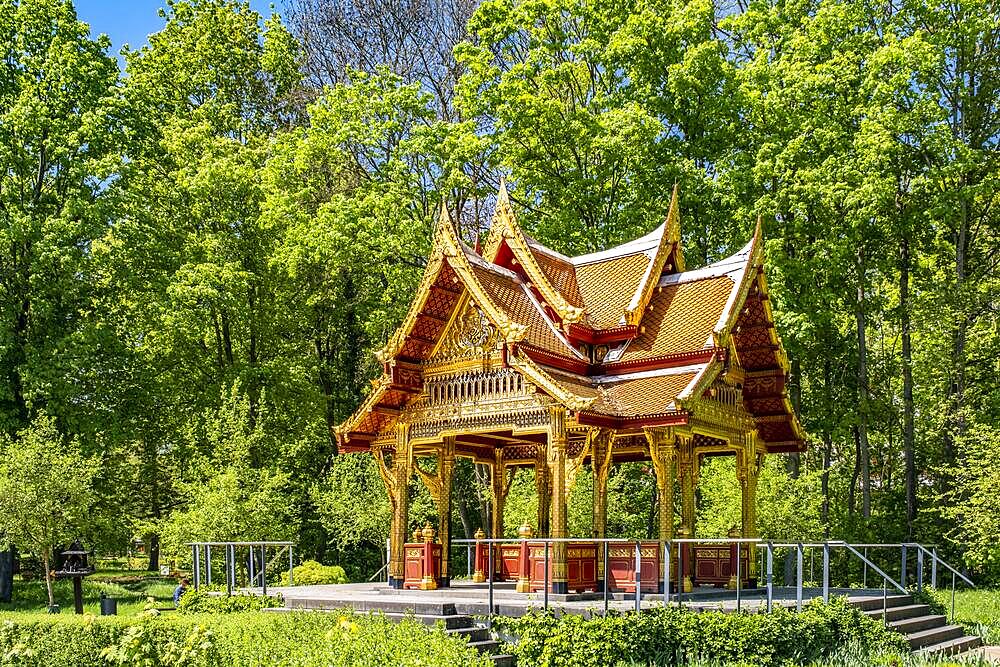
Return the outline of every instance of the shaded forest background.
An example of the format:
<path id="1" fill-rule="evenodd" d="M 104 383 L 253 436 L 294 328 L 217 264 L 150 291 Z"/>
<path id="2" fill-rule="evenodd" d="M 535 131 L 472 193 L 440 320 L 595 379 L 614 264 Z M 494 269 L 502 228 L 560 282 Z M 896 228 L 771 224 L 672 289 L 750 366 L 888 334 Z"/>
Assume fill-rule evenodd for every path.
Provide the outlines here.
<path id="1" fill-rule="evenodd" d="M 989 0 L 768 0 L 713 3 L 703 0 L 289 0 L 266 18 L 236 0 L 173 0 L 161 11 L 163 26 L 144 47 L 124 51 L 121 69 L 105 38 L 78 21 L 68 0 L 0 0 L 0 450 L 31 442 L 82 453 L 94 469 L 94 505 L 79 530 L 98 549 L 118 551 L 140 536 L 157 560 L 186 554 L 186 539 L 295 539 L 303 555 L 344 565 L 357 578 L 379 569 L 389 521 L 388 500 L 369 456 L 339 455 L 330 429 L 356 409 L 378 369 L 370 352 L 382 346 L 405 312 L 427 254 L 435 210 L 446 201 L 470 243 L 486 230 L 500 177 L 507 179 L 523 225 L 541 241 L 573 255 L 641 236 L 663 221 L 673 183 L 680 183 L 685 253 L 693 268 L 742 247 L 758 214 L 765 220 L 767 267 L 781 336 L 792 360 L 791 396 L 811 437 L 807 454 L 770 458 L 760 485 L 760 532 L 770 539 L 917 540 L 938 545 L 980 577 L 1000 578 L 1000 213 L 997 198 L 1000 125 L 1000 13 Z M 644 536 L 655 526 L 653 473 L 640 464 L 617 466 L 611 482 L 609 535 Z M 739 496 L 731 463 L 717 459 L 703 469 L 699 499 L 699 534 L 720 536 L 739 519 Z M 453 536 L 466 537 L 488 522 L 488 471 L 459 464 Z M 534 486 L 525 472 L 516 478 L 507 507 L 509 529 L 534 518 Z M 590 480 L 581 473 L 570 510 L 573 534 L 589 534 Z M 432 503 L 415 480 L 411 520 L 436 520 Z"/>

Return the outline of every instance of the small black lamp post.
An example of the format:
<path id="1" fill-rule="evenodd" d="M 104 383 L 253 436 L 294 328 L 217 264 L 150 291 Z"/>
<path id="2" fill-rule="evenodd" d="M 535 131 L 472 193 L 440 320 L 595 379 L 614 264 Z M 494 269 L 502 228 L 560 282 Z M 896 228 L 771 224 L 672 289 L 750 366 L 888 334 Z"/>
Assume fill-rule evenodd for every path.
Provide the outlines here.
<path id="1" fill-rule="evenodd" d="M 94 572 L 93 568 L 88 565 L 88 552 L 84 550 L 80 542 L 76 541 L 71 545 L 70 549 L 62 552 L 63 562 L 62 569 L 54 573 L 56 578 L 72 578 L 73 582 L 75 614 L 83 614 L 83 600 L 82 581 L 84 577 Z"/>

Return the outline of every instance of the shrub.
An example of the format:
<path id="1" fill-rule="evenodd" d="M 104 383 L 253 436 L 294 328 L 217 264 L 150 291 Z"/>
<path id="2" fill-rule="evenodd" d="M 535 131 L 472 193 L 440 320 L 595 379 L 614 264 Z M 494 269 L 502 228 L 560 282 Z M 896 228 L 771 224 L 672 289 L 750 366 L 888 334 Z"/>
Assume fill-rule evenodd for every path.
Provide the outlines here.
<path id="1" fill-rule="evenodd" d="M 111 617 L 49 616 L 44 614 L 0 613 L 0 665 L 23 667 L 110 667 L 114 665 L 180 667 L 341 667 L 363 665 L 392 665 L 432 667 L 460 666 L 487 667 L 491 663 L 462 639 L 445 634 L 442 627 L 429 628 L 411 618 L 395 623 L 381 616 L 368 616 L 347 611 L 325 614 L 304 612 L 213 615 L 196 614 L 147 617 Z"/>
<path id="2" fill-rule="evenodd" d="M 313 560 L 308 560 L 293 569 L 294 581 L 295 585 L 310 585 L 341 584 L 350 583 L 343 568 L 339 566 L 325 566 Z M 289 585 L 289 578 L 287 570 L 281 574 L 281 585 L 285 586 Z"/>
<path id="3" fill-rule="evenodd" d="M 243 595 L 235 595 L 231 596 L 214 594 L 204 591 L 190 589 L 180 598 L 177 608 L 177 612 L 186 614 L 197 613 L 229 613 L 255 611 L 259 611 L 263 609 L 282 607 L 282 601 L 279 597 L 271 596 Z"/>
<path id="4" fill-rule="evenodd" d="M 661 607 L 638 614 L 631 612 L 586 620 L 578 616 L 555 617 L 535 614 L 519 618 L 499 618 L 495 625 L 514 639 L 509 650 L 517 656 L 519 667 L 558 665 L 568 667 L 597 667 L 621 662 L 637 664 L 682 664 L 692 661 L 744 664 L 748 665 L 805 664 L 826 657 L 843 645 L 856 644 L 875 652 L 909 652 L 905 640 L 842 599 L 835 599 L 828 604 L 814 600 L 799 614 L 780 608 L 769 614 L 738 614 L 684 610 L 673 607 Z"/>

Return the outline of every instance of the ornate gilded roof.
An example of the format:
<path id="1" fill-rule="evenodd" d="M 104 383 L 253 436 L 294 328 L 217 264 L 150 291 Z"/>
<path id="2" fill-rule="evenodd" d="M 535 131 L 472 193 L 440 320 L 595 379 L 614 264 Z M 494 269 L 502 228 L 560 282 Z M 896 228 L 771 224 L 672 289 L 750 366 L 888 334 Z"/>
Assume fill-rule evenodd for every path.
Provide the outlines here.
<path id="1" fill-rule="evenodd" d="M 576 413 L 580 422 L 603 423 L 616 428 L 681 423 L 720 413 L 713 388 L 719 382 L 743 392 L 738 408 L 743 420 L 752 420 L 770 450 L 800 450 L 805 438 L 784 391 L 788 365 L 775 329 L 763 268 L 763 247 L 759 220 L 752 240 L 736 254 L 697 270 L 686 270 L 680 238 L 678 193 L 675 187 L 665 223 L 641 238 L 604 251 L 569 257 L 546 247 L 519 229 L 506 189 L 502 185 L 493 226 L 481 255 L 463 243 L 443 206 L 427 268 L 405 321 L 378 355 L 386 370 L 356 414 L 336 430 L 347 448 L 364 446 L 392 426 L 423 391 L 423 373 L 446 374 L 442 359 L 468 371 L 469 364 L 514 369 L 542 393 Z M 448 355 L 435 351 L 447 337 Z M 461 325 L 475 329 L 470 332 L 453 329 Z M 471 361 L 460 361 L 466 347 Z"/>

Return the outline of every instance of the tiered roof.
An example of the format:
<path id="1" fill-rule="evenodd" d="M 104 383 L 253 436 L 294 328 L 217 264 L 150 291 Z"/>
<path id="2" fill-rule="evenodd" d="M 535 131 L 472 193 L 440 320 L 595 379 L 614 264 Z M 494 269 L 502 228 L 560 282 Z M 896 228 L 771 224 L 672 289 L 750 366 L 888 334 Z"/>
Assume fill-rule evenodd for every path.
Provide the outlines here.
<path id="1" fill-rule="evenodd" d="M 421 370 L 465 294 L 473 301 L 501 334 L 505 362 L 575 413 L 578 422 L 624 429 L 688 423 L 698 411 L 698 399 L 707 396 L 713 383 L 736 369 L 742 389 L 743 409 L 753 420 L 768 451 L 796 451 L 802 449 L 805 438 L 784 391 L 788 364 L 775 330 L 764 272 L 760 222 L 752 239 L 738 253 L 701 269 L 686 271 L 680 237 L 678 193 L 675 187 L 666 221 L 646 236 L 605 251 L 568 258 L 525 234 L 518 225 L 506 191 L 502 185 L 493 224 L 481 255 L 461 241 L 447 212 L 443 207 L 427 269 L 405 322 L 379 354 L 386 371 L 358 412 L 337 430 L 344 448 L 363 448 L 398 417 L 403 406 L 422 390 Z"/>

